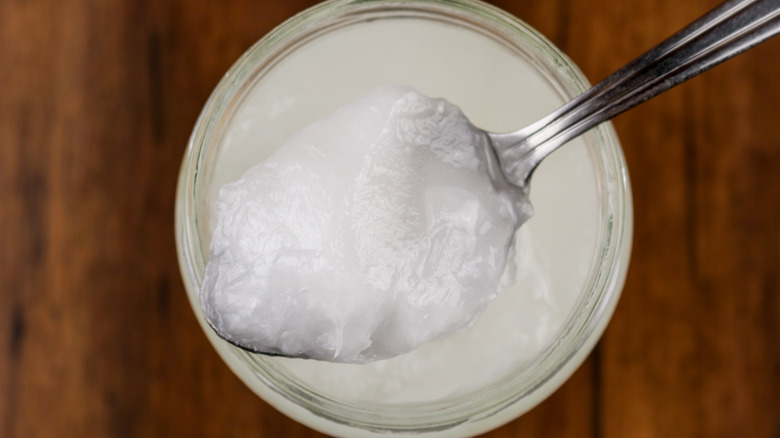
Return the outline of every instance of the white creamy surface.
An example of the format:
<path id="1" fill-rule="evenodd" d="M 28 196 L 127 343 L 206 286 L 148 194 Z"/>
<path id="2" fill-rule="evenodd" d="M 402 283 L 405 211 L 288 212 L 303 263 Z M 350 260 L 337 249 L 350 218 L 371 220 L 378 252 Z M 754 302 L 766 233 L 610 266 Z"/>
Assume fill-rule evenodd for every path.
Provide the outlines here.
<path id="1" fill-rule="evenodd" d="M 433 99 L 405 86 L 384 86 L 371 91 L 300 131 L 266 160 L 247 171 L 240 180 L 222 187 L 216 209 L 217 226 L 212 236 L 210 257 L 200 293 L 205 316 L 221 335 L 255 351 L 336 362 L 361 363 L 393 357 L 469 326 L 496 296 L 509 258 L 513 255 L 514 230 L 530 216 L 530 206 L 521 189 L 490 177 L 488 160 L 493 160 L 485 134 L 474 128 L 458 108 L 442 99 Z"/>
<path id="2" fill-rule="evenodd" d="M 598 192 L 591 154 L 582 140 L 573 141 L 545 160 L 533 176 L 531 198 L 535 215 L 521 228 L 517 238 L 517 284 L 500 293 L 471 328 L 441 340 L 430 342 L 408 354 L 364 365 L 327 363 L 318 361 L 271 358 L 265 360 L 305 387 L 339 401 L 382 405 L 439 401 L 501 382 L 506 375 L 524 366 L 549 345 L 578 302 L 589 271 L 594 262 L 598 215 Z M 474 125 L 499 133 L 522 127 L 548 114 L 563 103 L 559 93 L 539 74 L 515 54 L 486 37 L 454 26 L 415 20 L 382 20 L 341 29 L 302 47 L 263 78 L 236 111 L 220 148 L 217 167 L 211 177 L 212 204 L 220 187 L 239 178 L 248 168 L 270 156 L 287 138 L 315 120 L 373 88 L 386 84 L 406 83 L 431 96 L 443 96 L 461 108 Z M 236 371 L 260 395 L 269 391 L 250 369 L 253 365 L 240 354 L 225 355 Z M 211 235 L 204 234 L 203 240 L 207 246 Z"/>

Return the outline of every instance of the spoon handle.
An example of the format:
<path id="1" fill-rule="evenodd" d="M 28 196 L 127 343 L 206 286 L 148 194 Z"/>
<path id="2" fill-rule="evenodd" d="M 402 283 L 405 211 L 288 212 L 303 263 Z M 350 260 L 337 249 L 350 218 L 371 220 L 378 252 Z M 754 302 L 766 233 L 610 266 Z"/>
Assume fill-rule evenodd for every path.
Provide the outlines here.
<path id="1" fill-rule="evenodd" d="M 533 170 L 543 158 L 563 144 L 603 122 L 746 50 L 780 32 L 780 0 L 729 0 L 722 4 L 647 52 L 548 116 L 519 131 L 491 136 L 502 163 L 516 163 L 513 169 L 504 169 L 516 181 L 526 184 Z"/>

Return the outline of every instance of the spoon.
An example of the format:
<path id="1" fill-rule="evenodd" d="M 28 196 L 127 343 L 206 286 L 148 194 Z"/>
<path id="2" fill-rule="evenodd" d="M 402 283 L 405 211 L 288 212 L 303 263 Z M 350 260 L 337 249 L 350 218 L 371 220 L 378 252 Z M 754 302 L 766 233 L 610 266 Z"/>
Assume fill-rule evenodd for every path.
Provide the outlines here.
<path id="1" fill-rule="evenodd" d="M 756 45 L 780 32 L 780 0 L 731 0 L 725 2 L 633 61 L 546 117 L 520 130 L 504 134 L 486 133 L 497 156 L 502 171 L 509 182 L 527 191 L 531 175 L 541 161 L 560 146 L 605 121 Z"/>
<path id="2" fill-rule="evenodd" d="M 780 32 L 780 0 L 729 0 L 663 42 L 548 116 L 521 130 L 504 134 L 486 133 L 488 140 L 492 144 L 502 172 L 509 182 L 527 191 L 532 173 L 544 158 L 565 143 L 599 124 L 759 43 Z M 270 356 L 283 356 L 278 353 L 249 348 L 224 335 L 218 328 L 210 324 L 218 336 L 230 343 L 245 350 Z"/>

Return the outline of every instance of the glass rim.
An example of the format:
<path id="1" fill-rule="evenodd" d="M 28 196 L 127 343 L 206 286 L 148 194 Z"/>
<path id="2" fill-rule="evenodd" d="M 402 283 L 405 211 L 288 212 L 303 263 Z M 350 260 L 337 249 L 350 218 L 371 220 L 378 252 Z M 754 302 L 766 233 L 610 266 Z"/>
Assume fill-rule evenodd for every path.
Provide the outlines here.
<path id="1" fill-rule="evenodd" d="M 630 251 L 631 210 L 628 178 L 622 153 L 612 126 L 607 123 L 586 134 L 598 146 L 599 186 L 609 193 L 601 195 L 604 211 L 597 242 L 596 273 L 592 270 L 580 297 L 583 303 L 565 324 L 562 334 L 525 368 L 538 373 L 523 372 L 510 378 L 511 382 L 494 382 L 490 391 L 484 389 L 461 396 L 456 402 L 416 404 L 412 406 L 369 407 L 333 400 L 298 384 L 264 358 L 241 351 L 233 353 L 254 365 L 252 371 L 264 384 L 286 401 L 302 407 L 318 417 L 345 427 L 380 433 L 393 432 L 433 433 L 451 429 L 466 422 L 481 421 L 503 411 L 511 419 L 533 407 L 566 380 L 588 354 L 603 330 L 616 303 L 625 276 L 627 255 Z M 259 40 L 237 60 L 213 91 L 198 119 L 187 147 L 180 172 L 176 198 L 176 241 L 180 267 L 187 291 L 198 290 L 205 264 L 197 211 L 198 180 L 210 151 L 208 146 L 218 144 L 219 134 L 240 102 L 243 89 L 247 89 L 278 61 L 309 39 L 338 28 L 362 22 L 369 18 L 434 18 L 475 30 L 511 46 L 519 54 L 530 57 L 536 68 L 545 67 L 550 70 L 543 73 L 555 77 L 556 85 L 568 88 L 560 91 L 571 97 L 588 89 L 588 82 L 575 64 L 543 36 L 522 21 L 495 7 L 479 1 L 465 0 L 330 0 L 299 13 Z M 258 394 L 288 414 L 290 410 Z M 539 396 L 539 391 L 544 387 L 550 390 Z M 197 303 L 190 301 L 198 315 Z M 536 393 L 538 400 L 531 399 Z"/>

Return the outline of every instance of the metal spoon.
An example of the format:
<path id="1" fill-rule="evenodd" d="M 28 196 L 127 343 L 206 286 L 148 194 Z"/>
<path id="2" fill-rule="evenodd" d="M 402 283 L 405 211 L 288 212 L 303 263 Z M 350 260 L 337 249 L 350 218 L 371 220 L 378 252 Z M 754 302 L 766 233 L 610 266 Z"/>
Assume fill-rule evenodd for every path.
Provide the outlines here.
<path id="1" fill-rule="evenodd" d="M 563 144 L 605 121 L 756 45 L 780 32 L 780 0 L 731 0 L 725 2 L 594 86 L 550 115 L 523 129 L 505 134 L 486 133 L 495 151 L 503 173 L 510 182 L 527 190 L 531 175 L 541 161 Z"/>
<path id="2" fill-rule="evenodd" d="M 780 0 L 731 0 L 724 3 L 624 67 L 550 115 L 521 130 L 504 134 L 486 133 L 494 149 L 502 171 L 509 182 L 527 191 L 531 175 L 541 161 L 560 146 L 599 124 L 759 43 L 780 32 Z M 234 345 L 251 352 L 280 357 L 279 352 L 261 351 L 247 347 L 229 338 L 212 325 L 217 335 Z"/>

